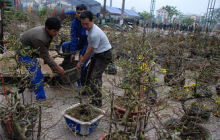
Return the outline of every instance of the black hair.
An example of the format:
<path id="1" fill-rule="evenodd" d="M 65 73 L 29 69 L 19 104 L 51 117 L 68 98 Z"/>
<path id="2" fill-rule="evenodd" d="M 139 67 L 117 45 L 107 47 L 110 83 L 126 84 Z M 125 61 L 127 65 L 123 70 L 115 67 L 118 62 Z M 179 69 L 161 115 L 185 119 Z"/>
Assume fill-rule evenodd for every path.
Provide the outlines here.
<path id="1" fill-rule="evenodd" d="M 76 6 L 76 10 L 87 10 L 87 9 L 86 5 L 82 4 L 80 4 Z"/>
<path id="2" fill-rule="evenodd" d="M 92 23 L 93 17 L 93 15 L 91 11 L 86 10 L 82 12 L 80 16 L 81 20 L 82 19 L 88 18 Z"/>
<path id="3" fill-rule="evenodd" d="M 59 19 L 55 17 L 50 17 L 46 20 L 45 25 L 46 28 L 47 26 L 49 30 L 55 29 L 53 30 L 58 30 L 62 27 L 61 23 Z"/>

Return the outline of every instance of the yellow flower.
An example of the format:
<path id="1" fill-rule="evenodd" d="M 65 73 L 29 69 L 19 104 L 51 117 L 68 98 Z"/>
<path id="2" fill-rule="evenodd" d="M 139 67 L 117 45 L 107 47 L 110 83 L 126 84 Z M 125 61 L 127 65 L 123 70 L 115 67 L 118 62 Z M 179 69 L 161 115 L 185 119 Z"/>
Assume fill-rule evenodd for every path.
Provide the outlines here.
<path id="1" fill-rule="evenodd" d="M 151 70 L 149 69 L 148 67 L 147 71 Z"/>
<path id="2" fill-rule="evenodd" d="M 206 105 L 203 105 L 203 108 L 207 109 Z"/>
<path id="3" fill-rule="evenodd" d="M 215 117 L 217 114 L 218 113 L 214 113 Z"/>
<path id="4" fill-rule="evenodd" d="M 196 83 L 192 83 L 191 86 L 192 88 L 192 86 L 196 86 Z"/>
<path id="5" fill-rule="evenodd" d="M 108 67 L 105 69 L 108 70 Z"/>
<path id="6" fill-rule="evenodd" d="M 182 41 L 183 43 L 185 42 L 183 41 Z"/>
<path id="7" fill-rule="evenodd" d="M 135 111 L 138 111 L 138 106 L 136 106 L 135 109 Z"/>
<path id="8" fill-rule="evenodd" d="M 157 82 L 157 78 L 154 78 L 155 82 Z"/>
<path id="9" fill-rule="evenodd" d="M 161 90 L 162 90 L 161 86 L 160 89 Z"/>
<path id="10" fill-rule="evenodd" d="M 146 63 L 143 63 L 143 66 L 146 66 Z"/>
<path id="11" fill-rule="evenodd" d="M 140 69 L 143 69 L 141 65 Z"/>
<path id="12" fill-rule="evenodd" d="M 140 54 L 139 59 L 143 59 L 143 56 L 141 55 Z"/>
<path id="13" fill-rule="evenodd" d="M 186 88 L 189 86 L 187 85 L 183 86 Z"/>
<path id="14" fill-rule="evenodd" d="M 166 69 L 161 69 L 162 73 L 166 73 Z"/>
<path id="15" fill-rule="evenodd" d="M 145 81 L 148 82 L 148 80 Z"/>
<path id="16" fill-rule="evenodd" d="M 119 57 L 119 62 L 121 60 Z"/>
<path id="17" fill-rule="evenodd" d="M 189 36 L 193 37 L 193 35 L 191 35 Z"/>
<path id="18" fill-rule="evenodd" d="M 186 91 L 188 92 L 189 90 L 187 87 Z"/>
<path id="19" fill-rule="evenodd" d="M 188 108 L 191 109 L 191 107 L 192 106 L 188 105 Z"/>
<path id="20" fill-rule="evenodd" d="M 154 61 L 153 64 L 156 64 Z"/>

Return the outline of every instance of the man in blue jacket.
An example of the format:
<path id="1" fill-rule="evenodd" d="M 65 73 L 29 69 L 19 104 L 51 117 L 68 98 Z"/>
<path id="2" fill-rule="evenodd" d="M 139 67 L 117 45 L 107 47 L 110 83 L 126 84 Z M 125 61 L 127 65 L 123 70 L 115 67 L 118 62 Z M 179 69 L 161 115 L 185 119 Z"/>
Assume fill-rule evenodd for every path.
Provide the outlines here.
<path id="1" fill-rule="evenodd" d="M 79 62 L 81 58 L 82 58 L 86 51 L 88 44 L 86 33 L 86 31 L 82 26 L 80 21 L 80 17 L 81 13 L 85 10 L 87 10 L 87 7 L 83 4 L 78 4 L 76 8 L 76 15 L 77 17 L 72 21 L 71 26 L 71 41 L 63 43 L 62 47 L 62 51 L 66 53 L 69 53 L 76 52 L 76 50 L 80 50 L 79 55 Z M 90 59 L 92 54 L 90 56 L 82 66 L 81 71 L 81 76 L 80 80 L 77 81 L 78 85 L 79 86 L 75 89 L 79 90 L 82 87 L 84 86 L 83 80 L 84 76 L 85 69 L 87 64 Z M 64 58 L 68 61 L 71 61 L 75 59 L 75 55 L 74 54 L 70 56 L 72 57 L 66 58 Z"/>

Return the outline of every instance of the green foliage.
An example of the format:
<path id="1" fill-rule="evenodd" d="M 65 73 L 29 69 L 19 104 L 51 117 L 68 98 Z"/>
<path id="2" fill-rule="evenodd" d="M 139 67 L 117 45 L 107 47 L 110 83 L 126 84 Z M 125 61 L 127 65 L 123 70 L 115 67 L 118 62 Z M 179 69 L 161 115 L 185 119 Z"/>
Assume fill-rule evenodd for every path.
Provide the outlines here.
<path id="1" fill-rule="evenodd" d="M 12 19 L 16 19 L 22 22 L 26 21 L 27 19 L 27 13 L 23 12 L 22 10 L 18 10 L 14 11 L 15 10 L 11 9 L 8 11 L 3 11 L 3 17 L 6 23 L 8 23 L 6 22 L 10 23 Z"/>
<path id="2" fill-rule="evenodd" d="M 182 20 L 182 24 L 183 23 L 187 25 L 192 25 L 195 21 L 195 19 L 191 18 L 186 18 Z"/>
<path id="3" fill-rule="evenodd" d="M 144 20 L 146 20 L 150 19 L 151 16 L 149 15 L 151 14 L 145 11 L 141 12 L 139 12 L 137 13 L 144 17 Z"/>
<path id="4" fill-rule="evenodd" d="M 98 22 L 98 18 L 95 16 L 93 16 L 94 20 L 94 22 L 97 26 Z"/>
<path id="5" fill-rule="evenodd" d="M 180 12 L 175 8 L 177 7 L 166 5 L 167 6 L 162 8 L 165 9 L 167 11 L 170 18 L 170 21 L 175 14 L 176 16 L 179 15 Z"/>
<path id="6" fill-rule="evenodd" d="M 42 10 L 37 12 L 37 14 L 40 18 L 43 14 L 44 16 L 47 12 L 47 8 L 44 7 Z"/>

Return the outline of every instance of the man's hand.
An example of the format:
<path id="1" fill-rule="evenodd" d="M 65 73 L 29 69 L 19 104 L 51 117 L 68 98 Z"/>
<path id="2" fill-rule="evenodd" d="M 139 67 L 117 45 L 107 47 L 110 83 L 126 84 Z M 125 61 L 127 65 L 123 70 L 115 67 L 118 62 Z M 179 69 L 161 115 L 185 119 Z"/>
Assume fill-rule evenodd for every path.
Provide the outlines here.
<path id="1" fill-rule="evenodd" d="M 77 70 L 81 69 L 82 65 L 81 67 L 80 62 L 78 62 L 77 65 Z"/>
<path id="2" fill-rule="evenodd" d="M 50 66 L 52 73 L 54 73 L 54 68 L 53 70 Z"/>
<path id="3" fill-rule="evenodd" d="M 81 60 L 83 56 L 84 55 L 80 55 L 79 61 L 81 61 Z"/>
<path id="4" fill-rule="evenodd" d="M 54 68 L 62 75 L 66 74 L 65 73 L 64 69 L 60 66 L 58 65 Z"/>
<path id="5" fill-rule="evenodd" d="M 72 63 L 72 60 L 75 60 L 75 54 L 72 54 L 70 60 Z"/>

